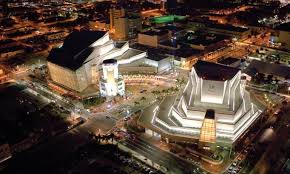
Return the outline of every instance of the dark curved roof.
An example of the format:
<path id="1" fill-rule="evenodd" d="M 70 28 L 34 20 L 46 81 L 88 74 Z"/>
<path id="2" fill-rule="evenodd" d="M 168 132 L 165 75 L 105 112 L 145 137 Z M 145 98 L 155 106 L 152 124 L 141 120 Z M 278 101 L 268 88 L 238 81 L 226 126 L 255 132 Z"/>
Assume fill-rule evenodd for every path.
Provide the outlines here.
<path id="1" fill-rule="evenodd" d="M 82 66 L 82 65 L 87 58 L 92 52 L 93 48 L 89 47 L 90 45 L 102 37 L 107 33 L 103 31 L 76 31 L 67 36 L 68 37 L 64 40 L 63 47 L 59 48 L 52 49 L 47 59 L 49 61 L 58 65 L 69 68 L 70 69 L 75 70 Z"/>
<path id="2" fill-rule="evenodd" d="M 223 65 L 215 63 L 204 61 L 198 60 L 196 64 L 194 64 L 194 67 L 196 72 L 198 76 L 204 79 L 208 80 L 223 81 L 231 79 L 240 71 L 239 69 Z"/>
<path id="3" fill-rule="evenodd" d="M 103 64 L 112 64 L 117 63 L 117 60 L 115 59 L 107 59 L 103 61 Z"/>

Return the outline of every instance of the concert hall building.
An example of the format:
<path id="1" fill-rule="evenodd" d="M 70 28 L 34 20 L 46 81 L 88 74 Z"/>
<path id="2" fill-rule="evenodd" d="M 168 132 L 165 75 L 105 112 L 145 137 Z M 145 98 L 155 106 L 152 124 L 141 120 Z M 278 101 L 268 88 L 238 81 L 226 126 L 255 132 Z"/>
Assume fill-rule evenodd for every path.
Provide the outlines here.
<path id="1" fill-rule="evenodd" d="M 180 94 L 165 97 L 161 102 L 156 102 L 150 106 L 144 109 L 138 123 L 145 128 L 145 131 L 153 136 L 160 136 L 168 142 L 190 142 L 197 143 L 201 146 L 210 148 L 217 145 L 233 147 L 239 139 L 257 119 L 263 111 L 251 102 L 250 93 L 245 89 L 246 81 L 242 75 L 240 70 L 235 68 L 205 61 L 199 61 L 193 66 L 189 76 L 188 81 L 185 87 Z"/>

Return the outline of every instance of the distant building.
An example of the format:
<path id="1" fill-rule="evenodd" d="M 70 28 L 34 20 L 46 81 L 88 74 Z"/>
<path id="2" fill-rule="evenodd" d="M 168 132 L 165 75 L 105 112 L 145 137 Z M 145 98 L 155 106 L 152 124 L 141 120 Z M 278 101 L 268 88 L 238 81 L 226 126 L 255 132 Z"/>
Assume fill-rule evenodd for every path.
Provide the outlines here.
<path id="1" fill-rule="evenodd" d="M 282 48 L 284 48 L 288 50 L 290 50 L 290 22 L 289 22 L 285 24 L 283 24 L 281 25 L 276 28 L 277 31 L 278 29 L 278 41 L 282 43 Z"/>
<path id="2" fill-rule="evenodd" d="M 106 59 L 108 60 L 104 60 L 102 66 L 103 71 L 103 75 L 100 78 L 100 90 L 101 96 L 106 97 L 113 97 L 119 95 L 123 96 L 125 93 L 125 85 L 124 81 L 119 73 L 118 69 L 118 65 L 117 60 L 113 59 Z"/>
<path id="3" fill-rule="evenodd" d="M 140 125 L 144 127 L 146 132 L 151 135 L 164 138 L 168 142 L 186 142 L 198 143 L 203 148 L 214 148 L 216 145 L 233 147 L 238 143 L 240 138 L 244 135 L 252 124 L 257 120 L 261 113 L 263 108 L 258 108 L 251 100 L 249 92 L 245 89 L 246 81 L 241 75 L 241 71 L 238 69 L 218 64 L 202 61 L 198 61 L 192 68 L 187 84 L 183 90 L 184 93 L 165 97 L 163 101 L 154 103 L 143 111 L 142 115 L 138 121 Z"/>
<path id="4" fill-rule="evenodd" d="M 116 35 L 114 35 L 116 39 L 124 40 L 128 38 L 128 29 L 129 31 L 128 24 L 128 18 L 124 17 L 119 17 L 121 18 L 116 18 L 114 21 L 116 27 L 114 27 L 114 32 L 115 30 L 114 34 Z"/>
<path id="5" fill-rule="evenodd" d="M 26 49 L 27 48 L 21 45 L 16 45 L 14 46 L 4 48 L 0 48 L 0 60 L 5 60 L 11 57 L 21 54 L 25 53 Z"/>
<path id="6" fill-rule="evenodd" d="M 115 20 L 116 22 L 116 19 L 120 18 L 124 18 L 126 14 L 125 9 L 123 8 L 118 8 L 114 7 L 116 8 L 111 8 L 109 12 L 110 18 L 110 29 L 112 30 L 114 29 L 116 25 Z"/>
<path id="7" fill-rule="evenodd" d="M 209 31 L 208 32 L 219 34 L 222 34 L 234 37 L 241 40 L 246 39 L 251 35 L 251 30 L 249 28 L 233 26 L 232 25 L 214 24 L 210 24 L 212 25 L 209 25 L 205 28 Z"/>
<path id="8" fill-rule="evenodd" d="M 67 32 L 63 31 L 60 31 L 56 32 L 51 32 L 44 35 L 44 36 L 47 41 L 58 40 L 64 38 L 68 35 Z"/>
<path id="9" fill-rule="evenodd" d="M 47 59 L 48 71 L 53 82 L 58 84 L 69 89 L 80 92 L 87 88 L 89 85 L 96 84 L 99 78 L 98 77 L 99 65 L 105 60 L 114 58 L 118 60 L 118 64 L 125 64 L 146 57 L 146 52 L 144 52 L 129 48 L 129 42 L 115 42 L 109 38 L 109 32 L 99 31 L 77 31 L 72 33 L 65 39 L 62 47 L 60 48 L 52 49 Z"/>
<path id="10" fill-rule="evenodd" d="M 127 12 L 124 8 L 111 8 L 110 11 L 110 28 L 113 32 L 114 30 L 114 35 L 116 39 L 123 40 L 131 39 L 136 37 L 138 32 L 141 31 L 142 27 L 142 23 L 140 14 L 135 13 L 131 13 Z"/>
<path id="11" fill-rule="evenodd" d="M 231 39 L 231 37 L 219 34 L 207 33 L 201 31 L 197 31 L 193 33 L 191 32 L 186 33 L 183 37 L 180 38 L 178 42 L 189 45 L 191 47 L 194 49 L 198 50 L 207 51 L 215 51 L 220 48 L 228 44 Z"/>
<path id="12" fill-rule="evenodd" d="M 247 39 L 251 34 L 251 29 L 243 27 L 241 27 L 225 24 L 219 24 L 215 23 L 205 22 L 201 20 L 195 21 L 197 20 L 193 20 L 188 22 L 188 27 L 193 29 L 196 30 L 196 29 L 205 31 L 209 33 L 225 35 L 230 36 L 237 39 L 244 40 L 242 39 Z"/>
<path id="13" fill-rule="evenodd" d="M 257 60 L 252 60 L 251 62 L 245 70 L 244 73 L 248 75 L 253 77 L 254 76 L 258 73 L 260 73 L 266 75 L 271 75 L 279 80 L 287 81 L 290 80 L 290 67 L 282 64 L 277 64 L 265 62 Z"/>
<path id="14" fill-rule="evenodd" d="M 162 40 L 167 40 L 168 38 L 168 31 L 160 30 L 152 30 L 144 32 L 138 34 L 138 43 L 140 44 L 149 46 L 154 47 L 158 47 L 159 42 Z"/>

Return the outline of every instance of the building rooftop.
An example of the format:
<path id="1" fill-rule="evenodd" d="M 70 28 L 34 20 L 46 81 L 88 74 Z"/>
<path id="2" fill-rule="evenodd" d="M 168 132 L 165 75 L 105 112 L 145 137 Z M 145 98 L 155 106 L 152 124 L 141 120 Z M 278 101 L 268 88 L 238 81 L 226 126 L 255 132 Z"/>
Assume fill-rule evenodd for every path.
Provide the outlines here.
<path id="1" fill-rule="evenodd" d="M 204 79 L 211 80 L 220 81 L 224 81 L 230 79 L 231 79 L 240 71 L 239 69 L 230 67 L 223 65 L 210 62 L 198 60 L 196 64 L 194 64 L 194 67 L 196 72 L 198 76 Z"/>
<path id="2" fill-rule="evenodd" d="M 277 76 L 282 77 L 286 79 L 290 79 L 290 67 L 287 66 L 282 64 L 275 64 L 261 61 L 257 60 L 253 60 L 250 64 L 245 70 L 245 74 L 246 73 L 250 75 L 253 75 L 258 72 L 258 73 L 269 74 L 275 76 Z"/>
<path id="3" fill-rule="evenodd" d="M 149 52 L 151 53 L 147 52 L 147 58 L 151 60 L 158 61 L 162 60 L 168 57 L 168 56 L 160 54 L 155 54 L 151 52 Z"/>
<path id="4" fill-rule="evenodd" d="M 228 25 L 220 24 L 213 23 L 206 25 L 211 28 L 214 28 L 219 29 L 232 31 L 237 32 L 244 32 L 248 30 L 248 28 L 237 27 L 232 25 Z"/>
<path id="5" fill-rule="evenodd" d="M 275 28 L 275 29 L 285 31 L 290 31 L 290 22 L 282 24 Z"/>
<path id="6" fill-rule="evenodd" d="M 177 60 L 180 58 L 191 58 L 189 57 L 197 55 L 201 53 L 201 51 L 196 49 L 191 48 L 182 46 L 182 47 L 176 50 L 173 50 L 172 53 L 168 53 L 171 55 L 174 55 Z"/>
<path id="7" fill-rule="evenodd" d="M 82 66 L 82 65 L 87 58 L 92 52 L 93 48 L 89 46 L 102 37 L 107 33 L 104 31 L 76 31 L 67 36 L 68 37 L 64 40 L 63 47 L 59 48 L 52 49 L 47 59 L 49 61 L 58 65 L 69 68 L 70 69 L 75 70 Z"/>
<path id="8" fill-rule="evenodd" d="M 84 49 L 88 47 L 93 43 L 105 35 L 107 33 L 104 31 L 77 31 L 73 32 L 69 35 L 68 35 L 64 41 L 63 46 L 62 48 L 72 52 L 74 55 L 78 53 Z"/>
<path id="9" fill-rule="evenodd" d="M 169 23 L 177 21 L 185 20 L 186 18 L 186 16 L 172 15 L 166 15 L 168 16 L 163 16 L 155 17 L 150 20 L 152 24 L 153 23 L 160 24 L 166 23 Z"/>
<path id="10" fill-rule="evenodd" d="M 218 60 L 218 63 L 225 65 L 230 65 L 238 61 L 239 61 L 241 60 L 236 58 L 230 57 L 225 58 L 220 60 Z"/>
<path id="11" fill-rule="evenodd" d="M 214 44 L 225 40 L 230 39 L 230 37 L 223 35 L 213 34 L 215 35 L 211 35 L 205 34 L 207 35 L 194 35 L 194 38 L 190 39 L 187 39 L 187 36 L 182 37 L 179 41 L 180 42 L 189 43 L 187 44 L 199 45 L 208 46 L 212 44 Z"/>
<path id="12" fill-rule="evenodd" d="M 158 36 L 163 35 L 168 33 L 168 31 L 160 30 L 159 31 L 155 30 L 149 30 L 151 31 L 147 31 L 140 33 L 142 34 L 154 36 L 157 35 Z"/>
<path id="13" fill-rule="evenodd" d="M 175 26 L 176 25 L 165 25 L 167 26 L 163 26 L 156 29 L 163 30 L 171 31 L 178 32 L 184 30 L 184 28 Z"/>

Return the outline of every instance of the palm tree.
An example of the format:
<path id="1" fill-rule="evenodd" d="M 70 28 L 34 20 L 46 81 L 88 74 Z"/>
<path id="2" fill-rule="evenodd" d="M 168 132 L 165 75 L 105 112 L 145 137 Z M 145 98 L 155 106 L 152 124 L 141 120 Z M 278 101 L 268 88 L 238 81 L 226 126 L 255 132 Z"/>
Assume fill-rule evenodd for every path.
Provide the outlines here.
<path id="1" fill-rule="evenodd" d="M 111 132 L 109 135 L 109 139 L 111 139 L 112 144 L 114 139 L 114 134 Z"/>
<path id="2" fill-rule="evenodd" d="M 99 144 L 102 139 L 102 137 L 99 133 L 95 138 L 96 138 L 96 139 Z"/>

